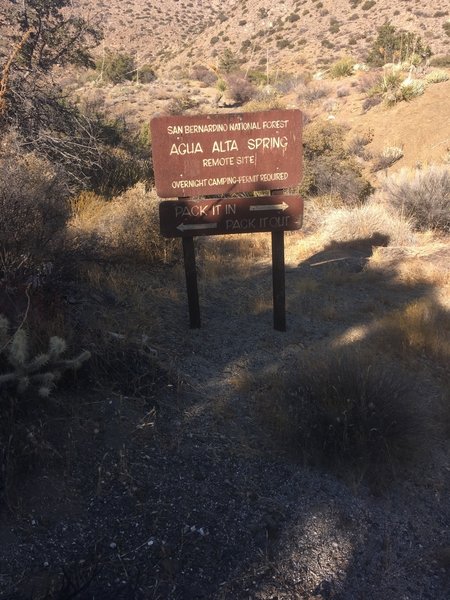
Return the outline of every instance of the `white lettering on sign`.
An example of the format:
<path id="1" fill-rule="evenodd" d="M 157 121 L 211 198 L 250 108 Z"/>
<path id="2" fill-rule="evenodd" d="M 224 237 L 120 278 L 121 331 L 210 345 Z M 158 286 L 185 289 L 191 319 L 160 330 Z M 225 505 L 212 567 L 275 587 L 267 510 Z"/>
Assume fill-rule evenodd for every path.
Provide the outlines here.
<path id="1" fill-rule="evenodd" d="M 265 217 L 260 217 L 259 222 L 259 226 L 264 228 L 269 226 L 273 228 L 278 227 L 287 227 L 292 216 L 288 215 L 279 216 Z"/>
<path id="2" fill-rule="evenodd" d="M 237 122 L 235 123 L 230 123 L 229 130 L 232 131 L 246 131 L 257 130 L 261 129 L 261 124 L 258 122 Z"/>
<path id="3" fill-rule="evenodd" d="M 243 219 L 227 219 L 225 223 L 226 230 L 229 231 L 240 229 L 248 230 L 249 229 L 256 229 L 256 218 L 245 218 Z"/>
<path id="4" fill-rule="evenodd" d="M 181 206 L 177 205 L 179 206 L 175 206 L 175 217 L 189 217 L 194 216 L 192 217 L 207 216 L 207 207 L 203 206 L 194 205 L 189 207 L 187 206 Z"/>
<path id="5" fill-rule="evenodd" d="M 288 178 L 288 173 L 286 172 L 280 172 L 282 173 L 277 173 L 261 174 L 260 177 L 260 181 L 264 182 L 271 181 L 280 181 L 284 180 Z"/>
<path id="6" fill-rule="evenodd" d="M 171 186 L 174 189 L 180 189 L 199 188 L 207 186 L 217 186 L 234 185 L 244 183 L 252 183 L 274 181 L 285 181 L 288 177 L 288 172 L 279 172 L 277 173 L 267 173 L 251 175 L 233 176 L 229 176 L 217 178 L 209 178 L 189 180 L 172 181 Z"/>
<path id="7" fill-rule="evenodd" d="M 289 121 L 290 120 L 273 120 L 271 121 L 263 121 L 263 129 L 279 129 L 286 128 Z"/>
<path id="8" fill-rule="evenodd" d="M 247 155 L 245 156 L 237 157 L 236 159 L 236 163 L 237 165 L 248 164 L 255 164 L 255 156 L 253 155 Z"/>
<path id="9" fill-rule="evenodd" d="M 238 148 L 236 140 L 224 140 L 222 141 L 216 141 L 213 143 L 212 152 L 220 152 L 220 153 L 238 150 Z"/>
<path id="10" fill-rule="evenodd" d="M 256 150 L 260 148 L 265 149 L 274 149 L 281 148 L 286 149 L 288 144 L 288 140 L 286 136 L 281 137 L 272 137 L 254 138 L 250 138 L 247 143 L 249 150 Z"/>
<path id="11" fill-rule="evenodd" d="M 234 163 L 235 158 L 233 157 L 221 157 L 219 158 L 209 158 L 203 159 L 203 165 L 204 167 L 227 166 L 234 166 L 235 162 Z"/>
<path id="12" fill-rule="evenodd" d="M 202 145 L 198 142 L 192 142 L 188 143 L 173 144 L 170 151 L 170 155 L 176 154 L 177 155 L 195 154 L 199 153 L 203 153 Z"/>
<path id="13" fill-rule="evenodd" d="M 183 129 L 182 126 L 168 126 L 167 129 L 168 134 L 171 135 L 176 135 L 181 134 L 183 133 Z"/>

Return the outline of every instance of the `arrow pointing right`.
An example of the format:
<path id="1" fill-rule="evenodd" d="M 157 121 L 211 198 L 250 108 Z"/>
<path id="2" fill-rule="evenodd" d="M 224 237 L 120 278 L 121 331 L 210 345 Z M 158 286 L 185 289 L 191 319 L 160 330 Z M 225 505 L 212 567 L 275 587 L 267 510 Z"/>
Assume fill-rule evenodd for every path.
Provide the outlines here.
<path id="1" fill-rule="evenodd" d="M 250 211 L 261 211 L 276 210 L 280 210 L 285 211 L 289 206 L 287 203 L 283 202 L 282 204 L 264 205 L 251 205 L 250 207 Z"/>

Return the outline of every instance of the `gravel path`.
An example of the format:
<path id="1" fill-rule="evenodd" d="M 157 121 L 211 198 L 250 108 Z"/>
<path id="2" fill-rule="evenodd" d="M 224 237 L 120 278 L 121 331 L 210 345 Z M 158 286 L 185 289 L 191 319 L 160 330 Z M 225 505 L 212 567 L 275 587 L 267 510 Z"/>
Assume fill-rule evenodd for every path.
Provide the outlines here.
<path id="1" fill-rule="evenodd" d="M 288 332 L 275 332 L 272 327 L 270 270 L 263 263 L 255 267 L 253 277 L 242 280 L 236 271 L 223 280 L 201 281 L 202 329 L 193 332 L 187 328 L 187 306 L 177 301 L 163 303 L 158 310 L 165 329 L 153 342 L 169 374 L 158 381 L 155 413 L 152 400 L 113 392 L 106 397 L 84 391 L 68 427 L 61 430 L 60 459 L 39 466 L 21 489 L 21 501 L 13 512 L 5 510 L 0 521 L 0 600 L 35 598 L 218 600 L 288 600 L 316 598 L 350 600 L 444 600 L 450 598 L 450 464 L 448 454 L 439 451 L 425 469 L 399 475 L 388 488 L 376 494 L 363 481 L 352 485 L 329 473 L 301 465 L 270 448 L 254 421 L 254 402 L 247 383 L 269 372 L 296 366 L 296 358 L 306 348 L 325 347 L 374 319 L 375 310 L 387 302 L 386 287 L 380 291 L 372 281 L 357 277 L 362 259 L 359 255 L 342 264 L 340 275 L 301 264 L 287 266 Z M 392 285 L 389 290 L 389 307 L 429 294 L 425 287 L 403 289 Z M 311 290 L 320 285 L 316 294 L 304 293 L 306 279 Z"/>

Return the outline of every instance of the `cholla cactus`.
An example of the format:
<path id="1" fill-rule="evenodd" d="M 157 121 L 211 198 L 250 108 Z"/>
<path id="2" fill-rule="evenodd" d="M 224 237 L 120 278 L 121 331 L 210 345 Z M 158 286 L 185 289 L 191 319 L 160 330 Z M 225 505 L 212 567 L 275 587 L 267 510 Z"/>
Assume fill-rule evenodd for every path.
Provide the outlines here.
<path id="1" fill-rule="evenodd" d="M 17 331 L 9 342 L 7 341 L 8 329 L 8 320 L 0 314 L 0 350 L 6 353 L 8 362 L 13 369 L 10 373 L 0 374 L 0 387 L 9 384 L 15 384 L 18 393 L 22 393 L 34 385 L 38 385 L 38 392 L 41 397 L 48 397 L 64 371 L 70 369 L 75 370 L 81 367 L 84 362 L 90 358 L 90 352 L 84 351 L 74 359 L 60 359 L 66 348 L 65 340 L 56 336 L 50 338 L 47 352 L 38 355 L 31 359 L 29 353 L 29 346 L 26 332 L 21 328 Z"/>

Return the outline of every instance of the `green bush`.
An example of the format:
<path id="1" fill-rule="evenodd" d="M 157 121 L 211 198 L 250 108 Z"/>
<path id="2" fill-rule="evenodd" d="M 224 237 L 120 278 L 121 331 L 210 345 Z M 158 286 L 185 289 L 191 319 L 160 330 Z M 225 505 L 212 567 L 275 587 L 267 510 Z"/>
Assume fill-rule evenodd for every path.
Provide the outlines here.
<path id="1" fill-rule="evenodd" d="M 219 59 L 219 70 L 224 73 L 228 74 L 233 71 L 237 70 L 241 62 L 238 56 L 227 47 L 222 54 Z"/>
<path id="2" fill-rule="evenodd" d="M 422 60 L 431 56 L 431 50 L 429 46 L 423 44 L 419 35 L 411 32 L 399 31 L 392 25 L 387 22 L 378 29 L 378 34 L 367 57 L 366 61 L 373 66 L 381 66 L 389 62 L 394 62 L 398 61 L 403 62 L 408 61 L 414 53 Z"/>
<path id="3" fill-rule="evenodd" d="M 122 53 L 110 50 L 106 50 L 105 54 L 96 63 L 96 69 L 105 80 L 115 84 L 128 80 L 132 80 L 136 70 L 135 63 L 133 57 L 125 53 Z"/>
<path id="4" fill-rule="evenodd" d="M 373 189 L 369 182 L 362 175 L 361 168 L 345 145 L 345 128 L 329 121 L 325 122 L 321 121 L 309 124 L 305 127 L 303 140 L 304 148 L 304 176 L 301 186 L 302 193 L 314 196 L 332 195 L 340 197 L 343 202 L 353 204 L 363 201 L 372 193 Z"/>
<path id="5" fill-rule="evenodd" d="M 154 81 L 157 77 L 155 72 L 151 66 L 147 64 L 144 64 L 139 68 L 138 73 L 139 82 L 142 83 L 150 83 Z"/>
<path id="6" fill-rule="evenodd" d="M 333 78 L 338 78 L 351 76 L 354 73 L 353 68 L 355 62 L 352 58 L 348 57 L 344 57 L 333 63 L 330 69 L 330 76 Z"/>

